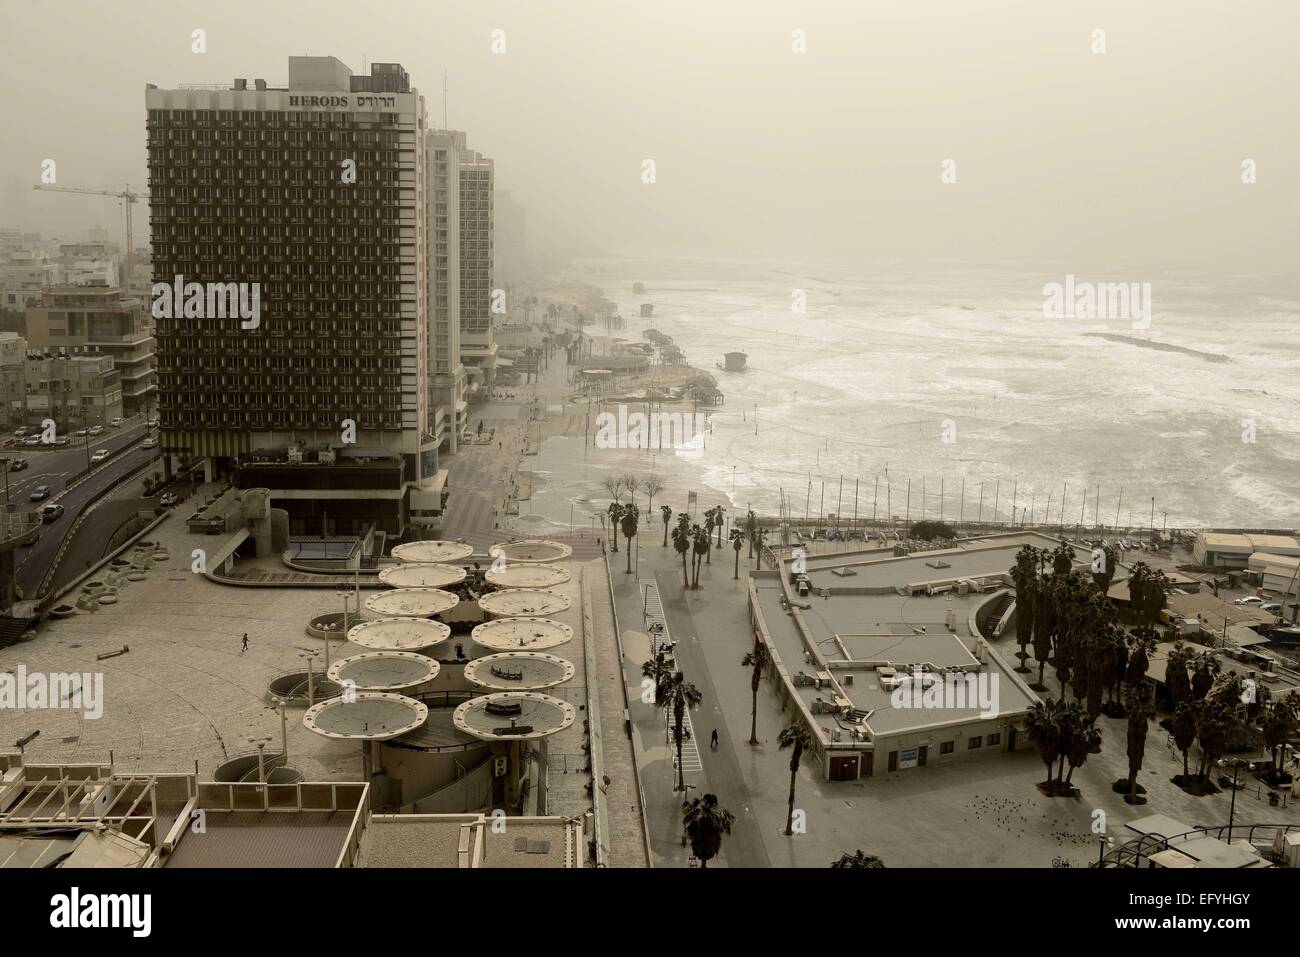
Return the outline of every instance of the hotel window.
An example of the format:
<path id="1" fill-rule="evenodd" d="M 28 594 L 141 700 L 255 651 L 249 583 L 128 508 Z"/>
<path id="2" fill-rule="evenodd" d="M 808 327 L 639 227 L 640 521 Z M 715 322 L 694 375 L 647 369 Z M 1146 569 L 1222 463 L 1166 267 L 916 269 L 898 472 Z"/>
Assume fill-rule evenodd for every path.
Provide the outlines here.
<path id="1" fill-rule="evenodd" d="M 1000 744 L 1000 733 L 993 733 L 988 736 L 988 746 L 990 747 L 995 746 Z"/>
<path id="2" fill-rule="evenodd" d="M 968 740 L 968 749 L 977 749 L 981 747 L 983 740 L 982 736 L 974 736 Z"/>
<path id="3" fill-rule="evenodd" d="M 947 742 L 942 742 L 940 751 L 941 755 L 951 754 L 954 750 L 954 743 L 952 740 Z"/>

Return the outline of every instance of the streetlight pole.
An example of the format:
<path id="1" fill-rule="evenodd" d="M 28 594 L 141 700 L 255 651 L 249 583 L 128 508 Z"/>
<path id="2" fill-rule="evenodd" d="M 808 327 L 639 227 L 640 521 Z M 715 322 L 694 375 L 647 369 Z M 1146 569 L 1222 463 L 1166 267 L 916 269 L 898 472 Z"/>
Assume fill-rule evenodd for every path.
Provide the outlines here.
<path id="1" fill-rule="evenodd" d="M 1235 814 L 1235 798 L 1237 790 L 1239 773 L 1241 765 L 1245 763 L 1250 770 L 1254 770 L 1254 762 L 1244 762 L 1241 758 L 1220 759 L 1218 763 L 1220 767 L 1225 767 L 1229 759 L 1234 769 L 1232 794 L 1230 802 L 1230 810 L 1227 842 L 1231 845 L 1234 818 Z"/>

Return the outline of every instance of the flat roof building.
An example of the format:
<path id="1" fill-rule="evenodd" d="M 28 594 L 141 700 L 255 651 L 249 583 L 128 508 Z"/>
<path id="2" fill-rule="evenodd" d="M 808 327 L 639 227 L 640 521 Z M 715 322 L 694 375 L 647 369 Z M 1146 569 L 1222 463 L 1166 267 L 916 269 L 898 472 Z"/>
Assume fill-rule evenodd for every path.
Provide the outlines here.
<path id="1" fill-rule="evenodd" d="M 335 57 L 290 57 L 287 88 L 237 78 L 228 89 L 146 89 L 154 300 L 151 311 L 157 324 L 161 443 L 165 452 L 227 460 L 246 452 L 298 441 L 314 444 L 341 441 L 346 429 L 358 445 L 385 448 L 403 455 L 417 481 L 436 468 L 428 395 L 426 289 L 425 104 L 399 65 L 376 63 L 369 77 L 357 77 Z M 168 305 L 167 291 L 180 282 L 182 295 Z"/>

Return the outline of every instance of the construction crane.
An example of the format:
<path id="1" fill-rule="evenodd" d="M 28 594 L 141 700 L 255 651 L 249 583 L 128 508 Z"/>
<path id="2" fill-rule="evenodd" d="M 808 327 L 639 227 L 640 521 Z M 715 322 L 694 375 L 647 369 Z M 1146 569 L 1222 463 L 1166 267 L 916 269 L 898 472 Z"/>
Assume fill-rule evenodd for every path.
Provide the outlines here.
<path id="1" fill-rule="evenodd" d="M 126 263 L 123 284 L 124 295 L 130 295 L 130 275 L 133 263 L 132 206 L 141 199 L 142 195 L 128 186 L 121 191 L 69 187 L 41 184 L 35 184 L 32 189 L 106 196 L 113 196 L 123 201 L 126 227 Z"/>

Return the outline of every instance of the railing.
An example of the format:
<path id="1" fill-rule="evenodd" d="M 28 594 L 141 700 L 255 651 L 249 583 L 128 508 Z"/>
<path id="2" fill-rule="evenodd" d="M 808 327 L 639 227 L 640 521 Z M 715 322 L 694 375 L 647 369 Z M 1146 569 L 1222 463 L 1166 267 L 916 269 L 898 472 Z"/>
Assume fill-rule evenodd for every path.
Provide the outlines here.
<path id="1" fill-rule="evenodd" d="M 1157 833 L 1144 834 L 1115 848 L 1103 856 L 1101 860 L 1091 867 L 1139 867 L 1154 854 L 1169 849 L 1178 850 L 1178 844 L 1193 839 L 1207 837 L 1222 839 L 1230 829 L 1234 836 L 1244 833 L 1246 840 L 1255 847 L 1271 848 L 1278 833 L 1286 834 L 1300 831 L 1300 824 L 1295 823 L 1283 824 L 1235 824 L 1195 828 L 1189 831 L 1167 837 Z M 1256 840 L 1256 831 L 1269 833 L 1266 839 Z"/>

